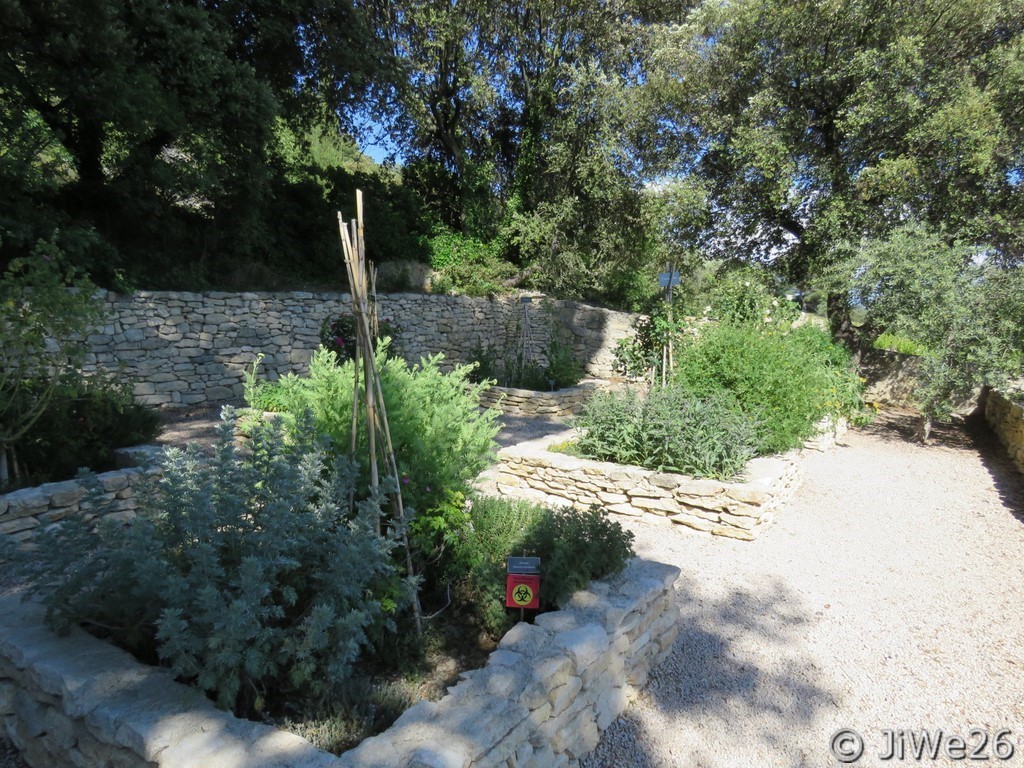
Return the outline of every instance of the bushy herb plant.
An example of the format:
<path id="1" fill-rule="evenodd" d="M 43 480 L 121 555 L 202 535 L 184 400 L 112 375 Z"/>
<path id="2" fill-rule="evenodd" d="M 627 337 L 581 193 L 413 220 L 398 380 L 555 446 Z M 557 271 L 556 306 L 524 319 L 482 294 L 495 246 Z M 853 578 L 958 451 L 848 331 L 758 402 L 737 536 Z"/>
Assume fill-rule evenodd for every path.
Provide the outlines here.
<path id="1" fill-rule="evenodd" d="M 482 497 L 474 499 L 469 513 L 472 525 L 462 530 L 451 569 L 461 598 L 473 604 L 485 628 L 493 634 L 500 635 L 518 619 L 518 611 L 511 614 L 505 609 L 505 587 L 506 557 L 514 555 L 540 556 L 541 560 L 541 610 L 555 608 L 594 579 L 604 578 L 620 572 L 634 554 L 632 545 L 633 535 L 610 517 L 607 511 L 596 507 L 581 512 L 570 508 L 553 510 L 516 500 Z"/>
<path id="2" fill-rule="evenodd" d="M 495 411 L 479 409 L 479 393 L 486 385 L 469 382 L 470 366 L 456 366 L 449 372 L 441 371 L 442 355 L 428 358 L 413 366 L 386 355 L 386 345 L 381 345 L 376 356 L 405 503 L 421 516 L 444 509 L 448 493 L 467 493 L 471 481 L 493 460 L 496 433 L 500 430 Z M 288 375 L 270 387 L 285 419 L 292 422 L 307 411 L 313 415 L 315 431 L 330 438 L 333 452 L 348 456 L 351 434 L 354 379 L 353 363 L 347 360 L 338 366 L 334 353 L 322 348 L 312 357 L 308 376 Z M 366 421 L 361 397 L 356 423 L 359 430 L 357 456 L 367 456 Z M 415 524 L 422 530 L 435 528 L 421 520 Z"/>
<path id="3" fill-rule="evenodd" d="M 573 422 L 580 435 L 575 449 L 578 455 L 599 460 L 682 473 L 697 477 L 728 479 L 740 473 L 748 460 L 755 455 L 756 429 L 751 419 L 731 407 L 725 398 L 712 394 L 701 399 L 674 385 L 663 389 L 655 388 L 645 398 L 632 391 L 606 391 L 596 393 Z"/>
<path id="4" fill-rule="evenodd" d="M 493 380 L 502 386 L 539 391 L 556 390 L 574 386 L 580 382 L 586 372 L 570 347 L 553 337 L 550 341 L 546 353 L 546 361 L 523 360 L 520 351 L 513 349 L 506 349 L 502 360 L 490 346 L 477 346 L 470 356 L 476 367 L 470 375 L 471 381 L 478 382 Z"/>
<path id="5" fill-rule="evenodd" d="M 824 416 L 857 416 L 862 409 L 860 381 L 852 367 L 848 353 L 833 342 L 826 332 L 813 326 L 804 326 L 791 330 L 766 331 L 755 324 L 725 324 L 708 324 L 695 340 L 677 354 L 677 365 L 674 374 L 675 385 L 695 398 L 724 398 L 732 408 L 751 417 L 756 425 L 756 449 L 759 454 L 770 454 L 797 447 L 814 434 L 815 426 Z"/>
<path id="6" fill-rule="evenodd" d="M 59 631 L 80 623 L 108 634 L 117 642 L 139 654 L 159 659 L 183 678 L 210 692 L 220 705 L 242 715 L 255 715 L 289 693 L 304 701 L 318 703 L 346 681 L 371 629 L 389 622 L 397 606 L 381 595 L 408 594 L 391 563 L 392 541 L 373 533 L 384 499 L 380 495 L 359 500 L 353 515 L 348 510 L 357 472 L 345 459 L 330 459 L 324 442 L 314 438 L 311 421 L 302 419 L 287 441 L 280 425 L 257 426 L 247 451 L 237 451 L 233 440 L 234 414 L 227 410 L 214 459 L 207 461 L 195 450 L 167 450 L 163 478 L 141 497 L 142 506 L 131 524 L 102 519 L 97 528 L 75 516 L 36 537 L 37 548 L 19 557 L 16 565 L 46 602 L 48 619 Z"/>

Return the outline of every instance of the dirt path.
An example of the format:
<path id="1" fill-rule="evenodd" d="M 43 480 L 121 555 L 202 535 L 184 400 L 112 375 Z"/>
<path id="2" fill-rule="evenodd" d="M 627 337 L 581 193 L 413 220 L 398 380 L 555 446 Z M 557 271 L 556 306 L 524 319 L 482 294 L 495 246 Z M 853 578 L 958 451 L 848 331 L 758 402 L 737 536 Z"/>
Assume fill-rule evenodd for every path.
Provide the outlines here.
<path id="1" fill-rule="evenodd" d="M 684 768 L 839 766 L 828 745 L 839 728 L 856 729 L 866 744 L 859 766 L 918 764 L 908 751 L 905 761 L 885 760 L 887 730 L 933 729 L 967 736 L 972 729 L 1013 729 L 1014 758 L 1000 762 L 989 743 L 990 765 L 1024 765 L 1024 481 L 987 430 L 942 429 L 934 446 L 924 447 L 906 442 L 913 425 L 906 419 L 889 418 L 849 435 L 844 445 L 827 454 L 811 454 L 805 459 L 803 485 L 773 528 L 752 544 L 708 537 L 676 526 L 636 525 L 638 555 L 675 563 L 683 569 L 677 588 L 682 629 L 671 658 L 654 673 L 640 699 L 607 731 L 598 750 L 583 764 L 590 767 L 669 766 Z M 927 765 L 963 765 L 941 757 Z"/>

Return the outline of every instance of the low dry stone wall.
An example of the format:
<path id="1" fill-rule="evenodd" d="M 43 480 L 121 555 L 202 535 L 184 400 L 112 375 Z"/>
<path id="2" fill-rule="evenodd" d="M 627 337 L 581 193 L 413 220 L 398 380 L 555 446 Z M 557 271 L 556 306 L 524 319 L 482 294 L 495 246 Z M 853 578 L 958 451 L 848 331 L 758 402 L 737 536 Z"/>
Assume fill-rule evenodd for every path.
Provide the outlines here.
<path id="1" fill-rule="evenodd" d="M 98 503 L 89 499 L 87 484 L 79 479 L 45 484 L 0 495 L 0 536 L 16 542 L 26 542 L 38 530 L 57 523 L 72 514 L 82 512 L 86 520 L 93 519 L 92 508 L 96 506 L 112 519 L 129 519 L 134 516 L 137 505 L 134 486 L 145 476 L 160 472 L 159 467 L 151 467 L 162 449 L 152 446 L 134 447 L 115 451 L 117 462 L 125 468 L 98 474 L 96 479 L 100 493 Z"/>
<path id="2" fill-rule="evenodd" d="M 303 739 L 268 726 L 241 720 L 217 709 L 201 692 L 175 682 L 169 670 L 144 666 L 124 652 L 75 628 L 67 637 L 58 637 L 43 625 L 43 608 L 33 603 L 22 603 L 16 594 L 0 598 L 0 686 L 0 720 L 26 763 L 33 768 L 95 767 L 138 768 L 165 766 L 176 768 L 225 768 L 232 766 L 251 768 L 327 768 L 336 764 L 336 757 L 318 750 Z"/>
<path id="3" fill-rule="evenodd" d="M 673 588 L 679 568 L 634 559 L 622 575 L 577 593 L 563 610 L 538 616 L 535 625 L 520 623 L 506 635 L 484 669 L 470 672 L 439 702 L 423 702 L 408 710 L 391 729 L 338 758 L 318 750 L 302 738 L 220 712 L 201 693 L 175 682 L 167 670 L 143 666 L 126 653 L 76 629 L 59 638 L 43 626 L 43 608 L 10 595 L 0 598 L 0 719 L 31 768 L 87 766 L 198 768 L 351 768 L 387 766 L 556 768 L 574 765 L 597 745 L 600 734 L 624 709 L 646 680 L 649 671 L 669 654 L 677 632 L 678 611 Z"/>
<path id="4" fill-rule="evenodd" d="M 375 768 L 379 766 L 428 766 L 432 768 L 559 768 L 574 765 L 597 746 L 601 733 L 619 716 L 645 682 L 649 671 L 669 654 L 678 631 L 678 611 L 672 587 L 680 572 L 677 567 L 635 559 L 620 576 L 608 583 L 593 582 L 589 590 L 577 593 L 563 610 L 538 616 L 535 624 L 520 623 L 504 637 L 484 669 L 470 672 L 439 702 L 421 702 L 406 712 L 386 733 L 368 740 L 341 758 L 343 768 Z"/>
<path id="5" fill-rule="evenodd" d="M 502 414 L 527 418 L 539 417 L 553 419 L 563 419 L 578 413 L 596 390 L 608 384 L 601 380 L 584 381 L 579 385 L 551 392 L 543 392 L 506 387 L 493 386 L 481 394 L 480 402 L 483 407 L 498 409 Z"/>
<path id="6" fill-rule="evenodd" d="M 778 508 L 788 499 L 799 483 L 799 452 L 794 451 L 777 457 L 757 458 L 748 463 L 745 481 L 737 483 L 728 483 L 580 458 L 547 450 L 547 446 L 571 440 L 575 433 L 571 430 L 505 448 L 498 452 L 499 466 L 489 475 L 499 493 L 550 505 L 571 505 L 582 508 L 600 504 L 613 513 L 633 516 L 656 515 L 697 530 L 738 539 L 753 540 L 773 519 Z M 826 441 L 815 448 L 828 448 Z"/>
<path id="7" fill-rule="evenodd" d="M 158 406 L 181 406 L 239 398 L 243 393 L 243 383 L 258 354 L 264 354 L 260 373 L 272 379 L 290 372 L 303 373 L 320 341 L 319 333 L 323 320 L 351 310 L 348 293 L 202 293 L 141 291 L 130 295 L 106 293 L 107 322 L 88 337 L 91 348 L 86 360 L 85 371 L 113 370 L 136 381 L 135 394 L 141 401 Z M 490 347 L 500 364 L 506 349 L 521 353 L 522 328 L 529 324 L 527 358 L 542 362 L 552 334 L 571 347 L 590 375 L 599 377 L 612 375 L 614 342 L 630 333 L 634 316 L 573 302 L 533 299 L 525 304 L 520 297 L 484 298 L 427 294 L 397 293 L 378 296 L 378 315 L 401 326 L 397 341 L 404 357 L 411 363 L 440 352 L 453 362 L 468 363 L 476 350 Z"/>
<path id="8" fill-rule="evenodd" d="M 984 412 L 986 420 L 1006 448 L 1017 469 L 1024 472 L 1024 406 L 1019 402 L 1014 402 L 1001 393 L 994 390 L 987 390 L 983 400 Z"/>

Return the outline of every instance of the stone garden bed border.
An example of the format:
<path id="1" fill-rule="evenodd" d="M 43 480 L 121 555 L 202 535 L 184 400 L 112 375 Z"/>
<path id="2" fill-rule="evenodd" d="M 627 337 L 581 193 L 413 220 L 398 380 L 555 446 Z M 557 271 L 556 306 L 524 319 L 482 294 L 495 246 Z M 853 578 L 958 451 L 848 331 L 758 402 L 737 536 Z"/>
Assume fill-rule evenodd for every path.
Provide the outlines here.
<path id="1" fill-rule="evenodd" d="M 480 394 L 480 403 L 483 407 L 496 409 L 504 415 L 526 418 L 564 419 L 579 413 L 583 406 L 597 390 L 610 386 L 610 382 L 598 379 L 586 380 L 575 386 L 548 392 L 507 387 L 493 386 Z"/>
<path id="2" fill-rule="evenodd" d="M 505 448 L 498 452 L 499 466 L 487 474 L 499 493 L 543 504 L 584 508 L 599 504 L 613 513 L 631 516 L 653 515 L 711 534 L 752 541 L 773 521 L 778 510 L 799 486 L 801 451 L 795 450 L 777 456 L 756 458 L 749 462 L 740 482 L 724 482 L 591 460 L 551 451 L 549 447 L 572 439 L 576 432 L 569 430 Z M 824 421 L 818 437 L 808 441 L 803 450 L 827 450 L 847 428 L 843 419 L 837 425 Z"/>
<path id="3" fill-rule="evenodd" d="M 563 610 L 541 615 L 534 624 L 520 623 L 506 634 L 484 669 L 468 672 L 439 702 L 421 702 L 406 712 L 391 729 L 339 757 L 322 752 L 300 737 L 219 711 L 197 691 L 174 681 L 168 670 L 144 666 L 125 653 L 77 629 L 60 638 L 45 627 L 40 605 L 21 602 L 17 593 L 0 598 L 0 712 L 7 732 L 32 768 L 55 766 L 177 767 L 244 766 L 250 768 L 360 768 L 364 766 L 399 765 L 464 768 L 479 766 L 559 767 L 574 765 L 597 745 L 601 732 L 621 713 L 646 680 L 649 671 L 668 655 L 678 631 L 674 584 L 680 572 L 675 566 L 634 559 L 620 575 L 575 594 Z"/>

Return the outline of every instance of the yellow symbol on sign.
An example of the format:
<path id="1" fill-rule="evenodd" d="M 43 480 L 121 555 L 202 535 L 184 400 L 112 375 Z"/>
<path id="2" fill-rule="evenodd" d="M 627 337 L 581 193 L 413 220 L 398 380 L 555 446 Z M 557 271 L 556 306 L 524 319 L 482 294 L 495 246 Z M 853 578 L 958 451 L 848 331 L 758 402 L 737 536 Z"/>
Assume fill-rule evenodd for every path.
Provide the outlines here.
<path id="1" fill-rule="evenodd" d="M 527 584 L 519 584 L 515 589 L 512 594 L 513 601 L 518 605 L 525 606 L 532 602 L 533 598 L 533 591 Z"/>

